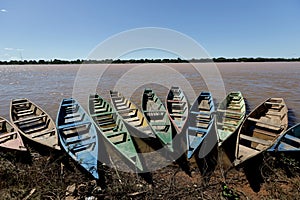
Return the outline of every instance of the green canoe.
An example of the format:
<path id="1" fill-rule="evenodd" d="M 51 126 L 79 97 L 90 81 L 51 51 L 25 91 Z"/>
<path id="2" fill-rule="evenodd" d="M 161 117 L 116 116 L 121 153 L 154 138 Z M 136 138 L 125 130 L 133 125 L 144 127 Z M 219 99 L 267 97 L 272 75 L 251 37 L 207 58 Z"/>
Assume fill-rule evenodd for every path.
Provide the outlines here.
<path id="1" fill-rule="evenodd" d="M 155 134 L 159 139 L 163 145 L 167 147 L 172 153 L 173 151 L 172 136 L 172 129 L 170 120 L 167 114 L 165 106 L 163 104 L 156 94 L 150 89 L 145 89 L 142 96 L 142 111 L 146 117 L 150 125 L 155 132 Z"/>
<path id="2" fill-rule="evenodd" d="M 127 161 L 135 166 L 138 170 L 142 171 L 143 169 L 139 156 L 132 140 L 132 138 L 127 129 L 123 121 L 120 116 L 116 113 L 111 105 L 101 97 L 97 94 L 90 94 L 89 99 L 88 112 L 104 137 Z"/>
<path id="3" fill-rule="evenodd" d="M 243 121 L 245 117 L 246 110 L 245 106 L 245 102 L 241 92 L 237 91 L 235 92 L 230 92 L 226 97 L 219 105 L 217 109 L 217 121 L 218 143 L 220 147 L 224 141 L 237 130 Z"/>

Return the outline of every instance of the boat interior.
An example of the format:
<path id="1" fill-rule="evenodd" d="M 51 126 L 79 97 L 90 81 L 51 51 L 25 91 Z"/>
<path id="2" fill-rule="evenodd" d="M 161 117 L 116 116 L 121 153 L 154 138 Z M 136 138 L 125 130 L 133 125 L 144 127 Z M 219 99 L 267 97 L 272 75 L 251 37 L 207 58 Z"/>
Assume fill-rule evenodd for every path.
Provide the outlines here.
<path id="1" fill-rule="evenodd" d="M 254 110 L 252 115 L 246 119 L 243 126 L 240 131 L 239 140 L 240 138 L 239 145 L 239 150 L 241 155 L 251 152 L 255 153 L 265 149 L 271 145 L 274 141 L 282 132 L 286 130 L 287 126 L 287 109 L 283 100 L 279 98 L 272 98 L 267 101 L 261 106 Z"/>
<path id="2" fill-rule="evenodd" d="M 37 138 L 41 137 L 41 138 L 47 135 L 51 136 L 55 134 L 56 130 L 54 124 L 50 123 L 52 121 L 51 120 L 46 113 L 45 113 L 26 99 L 21 99 L 17 100 L 13 100 L 11 106 L 12 106 L 11 111 L 11 115 L 12 119 L 17 126 L 21 129 L 24 134 L 28 135 L 32 138 Z"/>
<path id="3" fill-rule="evenodd" d="M 79 105 L 73 100 L 64 100 L 62 104 L 61 103 L 61 108 L 60 113 L 58 117 L 58 129 L 63 140 L 68 149 L 74 154 L 87 150 L 93 150 L 96 144 L 95 136 L 90 134 L 90 130 L 92 126 L 91 122 L 86 118 L 86 113 L 82 112 Z"/>

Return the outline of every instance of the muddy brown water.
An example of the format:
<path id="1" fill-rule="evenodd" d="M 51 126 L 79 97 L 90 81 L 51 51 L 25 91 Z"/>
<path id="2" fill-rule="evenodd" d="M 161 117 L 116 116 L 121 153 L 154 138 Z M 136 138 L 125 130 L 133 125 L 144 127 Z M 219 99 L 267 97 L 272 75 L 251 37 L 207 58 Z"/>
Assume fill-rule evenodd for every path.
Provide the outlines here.
<path id="1" fill-rule="evenodd" d="M 0 115 L 9 118 L 9 104 L 11 99 L 18 98 L 28 98 L 39 105 L 55 119 L 58 107 L 61 100 L 72 96 L 74 86 L 74 82 L 78 77 L 77 72 L 80 67 L 86 71 L 86 77 L 80 78 L 84 81 L 89 78 L 89 69 L 92 73 L 95 71 L 100 74 L 106 65 L 86 65 L 82 66 L 78 65 L 11 65 L 7 66 L 3 65 L 0 68 L 0 83 L 1 87 L 0 102 Z M 278 63 L 218 63 L 217 65 L 222 77 L 225 87 L 226 92 L 234 90 L 240 90 L 246 99 L 250 110 L 254 108 L 268 97 L 283 97 L 285 100 L 290 111 L 289 116 L 293 124 L 300 121 L 300 62 L 292 62 L 286 63 L 280 62 Z M 151 67 L 152 64 L 148 64 L 149 73 L 145 72 L 138 78 L 142 80 L 147 76 L 147 81 L 153 79 L 153 84 L 139 85 L 136 87 L 138 77 L 134 77 L 136 74 L 131 75 L 131 80 L 122 81 L 124 89 L 121 88 L 121 92 L 128 97 L 128 93 L 125 89 L 133 86 L 136 90 L 131 98 L 136 104 L 140 104 L 141 95 L 144 87 L 152 87 L 164 103 L 167 92 L 167 86 L 159 85 L 158 79 L 164 79 L 174 85 L 180 85 L 183 81 L 177 77 L 174 78 L 173 74 L 165 74 L 156 67 Z M 96 90 L 99 93 L 109 101 L 109 96 L 108 91 L 113 89 L 118 80 L 122 79 L 123 74 L 140 65 L 137 64 L 122 64 L 120 65 L 111 65 L 101 78 Z M 205 82 L 190 64 L 167 64 L 180 73 L 192 86 L 196 94 L 203 90 L 207 90 Z M 193 99 L 189 95 L 189 100 L 192 105 Z M 86 86 L 82 89 L 89 91 Z M 153 73 L 158 75 L 149 74 L 151 70 Z M 88 98 L 83 96 L 82 101 Z M 200 66 L 203 64 L 195 64 L 195 66 Z M 148 74 L 153 77 L 148 78 Z M 184 92 L 189 93 L 189 91 Z"/>
<path id="2" fill-rule="evenodd" d="M 55 119 L 60 102 L 63 98 L 74 96 L 80 100 L 83 104 L 87 102 L 87 95 L 91 92 L 97 92 L 109 101 L 109 90 L 113 90 L 116 85 L 118 90 L 126 96 L 130 98 L 139 106 L 144 87 L 151 87 L 164 102 L 170 85 L 179 85 L 183 87 L 191 104 L 196 95 L 212 86 L 217 90 L 213 92 L 216 102 L 220 101 L 226 92 L 234 91 L 238 90 L 242 92 L 247 101 L 248 108 L 249 112 L 266 99 L 270 97 L 283 97 L 289 109 L 289 124 L 292 125 L 300 121 L 300 62 L 288 62 L 266 63 L 218 63 L 217 66 L 221 76 L 206 64 L 118 64 L 111 65 L 106 69 L 107 65 L 18 65 L 0 66 L 0 83 L 1 87 L 0 102 L 0 115 L 9 119 L 9 106 L 11 99 L 22 98 L 28 98 L 40 106 Z M 205 69 L 200 76 L 196 69 Z M 184 84 L 189 83 L 191 87 Z M 95 81 L 99 78 L 99 82 Z M 223 82 L 225 91 L 223 89 Z"/>

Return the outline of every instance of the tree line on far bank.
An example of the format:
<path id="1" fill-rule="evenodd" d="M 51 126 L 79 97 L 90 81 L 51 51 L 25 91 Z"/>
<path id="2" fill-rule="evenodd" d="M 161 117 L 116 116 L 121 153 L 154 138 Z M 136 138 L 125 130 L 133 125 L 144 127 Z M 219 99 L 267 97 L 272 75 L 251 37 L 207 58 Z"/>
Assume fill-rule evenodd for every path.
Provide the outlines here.
<path id="1" fill-rule="evenodd" d="M 246 58 L 248 57 L 240 58 L 230 58 L 218 57 L 220 58 L 216 58 L 208 59 L 210 58 L 194 59 L 186 60 L 178 58 L 176 59 L 136 59 L 122 60 L 119 59 L 115 60 L 110 59 L 100 60 L 85 60 L 81 59 L 73 60 L 62 60 L 58 59 L 50 60 L 16 60 L 4 61 L 0 61 L 0 65 L 24 65 L 28 64 L 32 65 L 39 64 L 37 65 L 52 64 L 106 64 L 111 64 L 109 63 L 118 64 L 141 63 L 194 63 L 223 62 L 300 62 L 300 58 L 260 58 L 262 57 L 254 58 Z"/>

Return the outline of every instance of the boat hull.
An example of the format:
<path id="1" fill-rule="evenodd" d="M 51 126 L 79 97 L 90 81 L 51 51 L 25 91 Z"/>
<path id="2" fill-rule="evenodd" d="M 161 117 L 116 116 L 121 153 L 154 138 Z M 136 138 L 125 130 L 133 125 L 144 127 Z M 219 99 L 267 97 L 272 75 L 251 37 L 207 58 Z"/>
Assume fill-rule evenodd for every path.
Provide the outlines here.
<path id="1" fill-rule="evenodd" d="M 177 134 L 179 134 L 183 132 L 185 133 L 186 124 L 188 119 L 189 109 L 189 104 L 186 96 L 182 90 L 178 87 L 172 86 L 170 89 L 166 98 L 166 103 L 165 103 L 167 110 L 168 116 L 171 122 L 175 129 Z"/>
<path id="2" fill-rule="evenodd" d="M 253 110 L 249 115 L 244 121 L 239 130 L 237 140 L 236 148 L 234 165 L 236 166 L 253 157 L 258 155 L 272 146 L 281 135 L 286 131 L 288 124 L 288 110 L 286 104 L 282 98 L 269 98 Z"/>
<path id="3" fill-rule="evenodd" d="M 217 124 L 218 145 L 221 146 L 225 140 L 229 138 L 232 134 L 236 132 L 242 123 L 245 117 L 246 112 L 246 108 L 244 99 L 241 92 L 237 91 L 238 92 L 233 92 L 229 93 L 226 97 L 219 105 L 217 111 L 217 116 L 216 120 Z"/>
<path id="4" fill-rule="evenodd" d="M 206 138 L 216 138 L 215 135 L 216 134 L 215 129 L 215 118 L 214 113 L 215 109 L 212 97 L 210 92 L 201 92 L 193 104 L 190 110 L 187 133 L 187 158 L 190 159 L 194 154 L 200 147 L 200 146 Z M 209 146 L 214 146 L 214 140 L 213 143 Z M 199 152 L 200 155 L 204 153 Z"/>
<path id="5" fill-rule="evenodd" d="M 13 150 L 23 151 L 27 151 L 26 147 L 25 147 L 22 139 L 18 131 L 17 132 L 17 128 L 6 119 L 2 117 L 0 117 L 0 147 Z"/>
<path id="6" fill-rule="evenodd" d="M 123 121 L 119 115 L 115 111 L 110 104 L 97 94 L 93 94 L 89 96 L 89 113 L 97 127 L 99 131 L 107 143 L 124 158 L 125 163 L 135 167 L 135 170 L 143 171 L 143 167 L 140 160 L 139 156 L 135 147 L 131 136 Z"/>
<path id="7" fill-rule="evenodd" d="M 61 145 L 71 158 L 92 175 L 95 179 L 99 179 L 98 170 L 97 168 L 98 164 L 98 141 L 97 130 L 92 120 L 89 116 L 75 99 L 70 98 L 68 99 L 63 99 L 60 105 L 58 113 L 56 122 L 60 140 Z"/>
<path id="8" fill-rule="evenodd" d="M 172 152 L 174 151 L 172 141 L 173 137 L 172 133 L 172 129 L 171 122 L 166 111 L 166 109 L 161 101 L 155 93 L 150 89 L 145 89 L 142 96 L 142 111 L 146 117 L 147 120 L 150 125 L 155 132 L 155 134 L 161 142 L 163 146 L 164 146 L 169 150 Z"/>
<path id="9" fill-rule="evenodd" d="M 60 150 L 60 147 L 58 143 L 58 138 L 56 126 L 54 122 L 50 116 L 43 110 L 38 106 L 31 101 L 25 99 L 15 99 L 11 101 L 10 110 L 10 118 L 12 122 L 21 134 L 23 136 L 29 140 L 56 150 Z"/>

